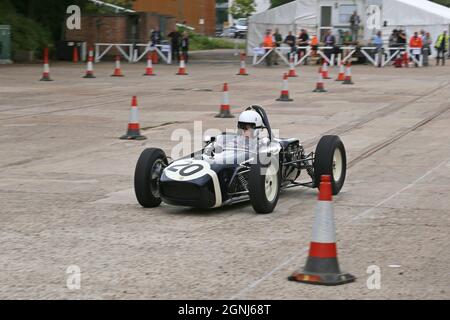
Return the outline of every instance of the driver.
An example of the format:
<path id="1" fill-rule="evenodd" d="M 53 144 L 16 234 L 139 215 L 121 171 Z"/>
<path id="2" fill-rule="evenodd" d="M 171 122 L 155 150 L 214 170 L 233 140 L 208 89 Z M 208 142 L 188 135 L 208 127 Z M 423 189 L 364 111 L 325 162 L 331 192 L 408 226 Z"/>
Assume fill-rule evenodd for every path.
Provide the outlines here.
<path id="1" fill-rule="evenodd" d="M 238 135 L 249 139 L 254 140 L 259 136 L 260 131 L 263 127 L 262 119 L 258 112 L 251 110 L 246 110 L 240 114 L 237 127 L 238 127 Z"/>

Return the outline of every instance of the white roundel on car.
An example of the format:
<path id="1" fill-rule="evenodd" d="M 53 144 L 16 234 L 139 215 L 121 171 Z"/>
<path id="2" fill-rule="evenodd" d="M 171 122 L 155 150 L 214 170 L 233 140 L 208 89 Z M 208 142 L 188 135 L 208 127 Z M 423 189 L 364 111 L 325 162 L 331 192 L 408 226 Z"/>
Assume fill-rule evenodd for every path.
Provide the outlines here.
<path id="1" fill-rule="evenodd" d="M 187 159 L 183 160 L 176 161 L 170 165 L 164 170 L 164 174 L 170 179 L 177 181 L 189 181 L 197 179 L 202 177 L 208 174 L 212 179 L 214 187 L 215 198 L 216 200 L 215 207 L 219 207 L 222 203 L 222 198 L 220 186 L 218 178 L 216 173 L 211 168 L 209 163 L 202 160 Z"/>

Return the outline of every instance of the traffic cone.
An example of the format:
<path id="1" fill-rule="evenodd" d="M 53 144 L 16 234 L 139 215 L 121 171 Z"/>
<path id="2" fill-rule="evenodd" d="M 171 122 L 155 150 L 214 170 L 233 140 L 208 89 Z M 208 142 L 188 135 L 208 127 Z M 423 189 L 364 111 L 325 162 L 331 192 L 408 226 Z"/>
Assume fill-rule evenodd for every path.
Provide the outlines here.
<path id="1" fill-rule="evenodd" d="M 315 90 L 312 91 L 314 92 L 328 92 L 324 89 L 323 74 L 322 69 L 323 68 L 319 67 L 319 73 L 318 71 L 319 76 L 318 81 L 317 81 Z"/>
<path id="2" fill-rule="evenodd" d="M 188 73 L 186 73 L 186 69 L 184 57 L 182 54 L 180 57 L 180 61 L 179 70 L 177 74 L 175 75 L 188 75 Z"/>
<path id="3" fill-rule="evenodd" d="M 49 59 L 48 54 L 48 48 L 45 48 L 44 51 L 44 61 L 43 74 L 41 79 L 39 80 L 42 81 L 53 81 L 50 77 Z"/>
<path id="4" fill-rule="evenodd" d="M 323 75 L 323 79 L 332 79 L 329 77 L 328 68 L 328 64 L 325 60 L 323 63 L 322 71 Z"/>
<path id="5" fill-rule="evenodd" d="M 73 63 L 77 63 L 79 62 L 79 58 L 78 49 L 76 45 L 74 45 L 73 50 Z"/>
<path id="6" fill-rule="evenodd" d="M 140 132 L 140 127 L 138 117 L 137 100 L 136 96 L 133 96 L 131 105 L 131 109 L 129 118 L 129 122 L 127 132 L 126 134 L 120 137 L 120 139 L 125 140 L 142 140 L 147 139 L 146 137 L 141 135 Z"/>
<path id="7" fill-rule="evenodd" d="M 337 79 L 334 81 L 344 81 L 345 79 L 345 68 L 343 62 L 340 62 L 339 69 L 339 73 Z"/>
<path id="8" fill-rule="evenodd" d="M 222 103 L 220 107 L 220 112 L 214 117 L 219 118 L 232 118 L 235 117 L 231 114 L 230 109 L 229 99 L 228 88 L 228 84 L 226 83 L 224 83 L 223 88 L 223 98 Z"/>
<path id="9" fill-rule="evenodd" d="M 157 51 L 156 50 L 155 48 L 152 52 L 151 59 L 153 64 L 158 64 L 159 61 L 157 60 L 159 60 Z"/>
<path id="10" fill-rule="evenodd" d="M 349 85 L 353 85 L 354 84 L 352 80 L 351 71 L 351 62 L 348 62 L 346 68 L 345 74 L 345 78 L 343 84 Z"/>
<path id="11" fill-rule="evenodd" d="M 293 54 L 291 54 L 290 57 L 290 68 L 288 73 L 288 77 L 298 77 L 298 75 L 296 74 L 294 58 Z"/>
<path id="12" fill-rule="evenodd" d="M 121 68 L 120 57 L 118 54 L 115 59 L 115 68 L 114 73 L 110 76 L 117 77 L 122 77 L 124 76 L 121 71 Z"/>
<path id="13" fill-rule="evenodd" d="M 153 67 L 152 54 L 149 53 L 147 56 L 147 65 L 145 74 L 142 75 L 144 76 L 153 76 L 157 75 L 153 73 Z"/>
<path id="14" fill-rule="evenodd" d="M 93 54 L 94 56 L 92 47 L 89 49 L 88 58 L 87 67 L 85 76 L 82 78 L 95 78 L 93 71 L 93 63 L 94 59 Z"/>
<path id="15" fill-rule="evenodd" d="M 312 240 L 310 243 L 309 255 L 304 268 L 293 273 L 288 279 L 294 281 L 311 284 L 331 286 L 339 285 L 355 281 L 356 278 L 350 274 L 341 272 L 337 257 L 336 239 L 332 198 L 331 175 L 322 175 L 321 179 L 319 195 L 315 213 L 315 217 L 312 234 Z"/>
<path id="16" fill-rule="evenodd" d="M 287 102 L 293 101 L 294 100 L 289 98 L 288 80 L 288 76 L 286 72 L 283 77 L 282 89 L 281 93 L 280 98 L 276 99 L 276 101 L 280 101 Z"/>
<path id="17" fill-rule="evenodd" d="M 246 57 L 245 53 L 241 53 L 240 58 L 240 69 L 238 74 L 236 75 L 247 76 L 248 76 L 246 69 L 246 65 L 245 58 Z"/>

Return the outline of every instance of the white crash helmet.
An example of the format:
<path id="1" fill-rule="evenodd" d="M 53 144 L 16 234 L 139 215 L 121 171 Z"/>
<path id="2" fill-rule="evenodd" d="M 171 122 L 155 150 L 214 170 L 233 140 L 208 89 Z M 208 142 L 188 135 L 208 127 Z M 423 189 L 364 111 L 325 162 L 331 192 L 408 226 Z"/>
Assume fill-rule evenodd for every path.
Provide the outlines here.
<path id="1" fill-rule="evenodd" d="M 240 114 L 237 127 L 240 130 L 252 129 L 254 131 L 254 135 L 257 136 L 262 128 L 263 128 L 263 122 L 261 117 L 259 113 L 253 110 L 246 110 Z"/>

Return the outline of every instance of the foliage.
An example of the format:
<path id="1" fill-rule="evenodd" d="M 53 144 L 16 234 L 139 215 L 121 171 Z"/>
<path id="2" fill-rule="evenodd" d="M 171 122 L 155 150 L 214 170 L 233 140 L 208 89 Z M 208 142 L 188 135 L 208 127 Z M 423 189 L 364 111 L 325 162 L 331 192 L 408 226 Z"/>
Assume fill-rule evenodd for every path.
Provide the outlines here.
<path id="1" fill-rule="evenodd" d="M 432 0 L 432 1 L 445 6 L 450 7 L 450 0 Z"/>
<path id="2" fill-rule="evenodd" d="M 285 4 L 294 1 L 292 0 L 271 0 L 271 7 L 269 8 L 274 8 Z"/>
<path id="3" fill-rule="evenodd" d="M 221 49 L 231 49 L 235 48 L 235 42 L 229 39 L 217 38 L 209 37 L 192 33 L 190 35 L 190 51 L 204 50 Z M 237 49 L 244 49 L 245 44 L 239 44 Z"/>
<path id="4" fill-rule="evenodd" d="M 232 14 L 233 18 L 245 18 L 249 16 L 256 11 L 255 3 L 254 0 L 235 0 L 232 5 L 230 9 L 230 13 Z"/>

